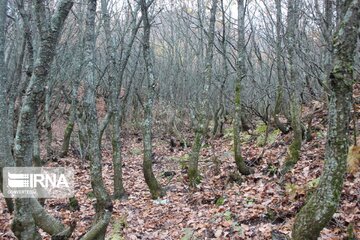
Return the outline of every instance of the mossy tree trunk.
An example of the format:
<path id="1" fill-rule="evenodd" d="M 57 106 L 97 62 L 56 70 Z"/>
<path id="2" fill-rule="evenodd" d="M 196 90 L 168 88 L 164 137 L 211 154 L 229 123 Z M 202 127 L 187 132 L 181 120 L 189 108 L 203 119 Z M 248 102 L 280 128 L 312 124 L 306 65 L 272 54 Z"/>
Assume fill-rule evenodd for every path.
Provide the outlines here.
<path id="1" fill-rule="evenodd" d="M 327 139 L 325 153 L 325 164 L 322 176 L 320 178 L 319 185 L 316 191 L 297 215 L 293 227 L 292 236 L 294 240 L 301 240 L 305 239 L 312 240 L 316 240 L 320 234 L 320 232 L 330 221 L 338 206 L 340 199 L 343 183 L 344 175 L 346 171 L 346 162 L 348 150 L 348 142 L 350 115 L 352 95 L 353 74 L 353 70 L 355 50 L 357 44 L 360 14 L 360 0 L 347 1 L 348 9 L 339 28 L 335 34 L 334 41 L 334 65 L 329 77 L 329 85 L 331 92 L 328 109 L 329 109 L 329 121 Z"/>
<path id="2" fill-rule="evenodd" d="M 197 117 L 195 125 L 195 137 L 191 152 L 190 154 L 188 174 L 190 186 L 195 186 L 199 180 L 198 162 L 201 149 L 202 141 L 203 137 L 207 134 L 208 121 L 207 112 L 209 108 L 209 87 L 211 83 L 212 79 L 213 59 L 214 54 L 213 53 L 215 34 L 215 28 L 217 5 L 218 0 L 212 0 L 212 3 L 210 11 L 210 16 L 209 29 L 207 33 L 208 43 L 206 48 L 205 59 L 205 82 L 200 96 L 201 102 L 199 107 L 199 111 L 197 111 Z M 193 116 L 193 121 L 195 118 Z"/>
<path id="3" fill-rule="evenodd" d="M 238 8 L 238 24 L 237 35 L 238 57 L 236 65 L 236 74 L 237 74 L 235 82 L 235 114 L 233 123 L 234 139 L 234 155 L 235 161 L 237 168 L 240 173 L 245 175 L 249 175 L 252 171 L 245 163 L 241 153 L 241 144 L 240 140 L 241 128 L 241 119 L 242 115 L 241 104 L 241 84 L 242 80 L 246 79 L 246 67 L 245 60 L 246 62 L 245 41 L 245 5 L 244 0 L 237 0 Z"/>
<path id="4" fill-rule="evenodd" d="M 146 0 L 142 0 L 140 1 L 143 24 L 144 33 L 143 34 L 143 55 L 145 64 L 147 81 L 147 100 L 145 104 L 144 113 L 144 138 L 143 143 L 144 147 L 143 170 L 145 180 L 149 188 L 152 198 L 155 199 L 165 195 L 165 193 L 161 186 L 158 182 L 153 172 L 152 165 L 152 110 L 154 98 L 155 89 L 156 85 L 152 62 L 150 54 L 150 20 L 148 14 L 148 10 L 150 6 Z"/>
<path id="5" fill-rule="evenodd" d="M 70 115 L 64 132 L 64 136 L 60 154 L 60 157 L 65 157 L 68 155 L 69 145 L 70 147 L 71 135 L 72 135 L 76 119 L 77 113 L 78 99 L 78 95 L 79 81 L 81 69 L 82 68 L 80 62 L 81 62 L 83 58 L 81 53 L 78 53 L 79 57 L 79 64 L 77 67 L 77 75 L 73 81 L 72 84 L 71 98 Z M 82 45 L 82 43 L 79 49 L 83 50 Z"/>
<path id="6" fill-rule="evenodd" d="M 287 18 L 288 24 L 287 28 L 288 32 L 287 45 L 288 54 L 289 76 L 289 93 L 290 103 L 291 125 L 293 132 L 293 139 L 291 145 L 289 146 L 287 156 L 282 171 L 284 173 L 291 169 L 297 162 L 300 157 L 300 153 L 302 141 L 301 116 L 301 112 L 300 107 L 298 90 L 297 88 L 298 76 L 296 48 L 297 40 L 296 34 L 298 30 L 298 4 L 296 0 L 288 0 L 288 14 Z"/>
<path id="7" fill-rule="evenodd" d="M 282 52 L 282 39 L 283 39 L 281 34 L 282 30 L 282 17 L 281 0 L 277 0 L 275 1 L 276 7 L 276 60 L 277 78 L 278 82 L 277 83 L 276 95 L 274 111 L 274 121 L 276 125 L 279 129 L 282 132 L 286 134 L 289 130 L 279 119 L 279 115 L 281 111 L 281 107 L 283 102 L 284 77 L 284 73 L 283 64 L 284 64 Z"/>
<path id="8" fill-rule="evenodd" d="M 105 188 L 102 176 L 102 162 L 101 151 L 99 143 L 99 127 L 96 106 L 96 90 L 97 82 L 95 78 L 95 45 L 96 39 L 95 32 L 96 0 L 87 0 L 87 7 L 86 17 L 85 40 L 84 39 L 85 46 L 85 83 L 84 81 L 85 88 L 84 111 L 85 111 L 87 130 L 87 138 L 89 142 L 90 172 L 91 180 L 91 184 L 96 200 L 95 208 L 96 212 L 95 218 L 92 226 L 88 233 L 82 238 L 87 239 L 94 239 L 101 240 L 105 238 L 106 230 L 109 223 L 112 212 L 112 204 L 109 196 Z"/>
<path id="9" fill-rule="evenodd" d="M 194 187 L 198 182 L 199 184 L 200 176 L 198 170 L 198 166 L 199 156 L 201 148 L 203 135 L 203 126 L 201 123 L 197 123 L 197 125 L 195 131 L 195 138 L 192 147 L 189 157 L 188 174 L 190 186 Z"/>
<path id="10" fill-rule="evenodd" d="M 38 105 L 38 100 L 43 93 L 51 64 L 55 56 L 56 48 L 62 28 L 69 12 L 74 2 L 70 0 L 59 1 L 53 15 L 51 17 L 49 24 L 45 17 L 45 7 L 43 1 L 37 0 L 33 2 L 40 41 L 38 54 L 32 75 L 23 98 L 14 144 L 14 154 L 16 166 L 21 167 L 32 167 L 33 143 L 34 139 L 33 132 L 36 125 L 35 121 Z M 45 212 L 35 199 L 27 198 L 21 199 L 19 198 L 15 200 L 15 211 L 14 220 L 12 224 L 12 229 L 15 235 L 19 239 L 40 239 L 40 235 L 37 231 L 36 225 L 47 231 L 52 235 L 56 235 L 64 230 L 64 225 L 54 223 L 58 221 Z M 60 227 L 48 229 L 45 224 L 53 224 Z M 30 207 L 35 200 L 36 204 L 36 208 Z M 35 212 L 41 212 L 42 214 L 36 216 Z"/>
<path id="11" fill-rule="evenodd" d="M 7 71 L 5 63 L 5 39 L 6 35 L 5 32 L 6 18 L 7 0 L 0 0 L 0 191 L 2 191 L 3 181 L 2 173 L 3 167 L 9 166 L 13 165 L 13 160 L 11 152 L 11 147 L 10 140 L 13 133 L 8 131 L 9 130 L 8 117 L 7 90 L 6 81 L 7 83 Z M 13 203 L 11 199 L 5 199 L 9 210 L 11 213 L 13 210 Z"/>
<path id="12" fill-rule="evenodd" d="M 106 38 L 107 60 L 109 68 L 108 73 L 109 82 L 112 89 L 110 104 L 112 131 L 112 146 L 113 150 L 112 157 L 114 169 L 114 198 L 119 199 L 127 196 L 123 185 L 122 174 L 122 162 L 121 141 L 120 137 L 121 133 L 121 125 L 125 107 L 121 94 L 124 75 L 128 61 L 130 57 L 133 44 L 135 40 L 142 19 L 138 20 L 136 17 L 139 10 L 139 4 L 131 13 L 132 18 L 131 21 L 131 32 L 128 40 L 125 44 L 125 39 L 121 39 L 124 43 L 120 53 L 121 58 L 119 63 L 114 55 L 117 50 L 112 38 L 111 27 L 111 20 L 108 9 L 109 5 L 109 0 L 101 0 L 101 3 L 103 26 Z M 121 65 L 119 71 L 116 71 L 117 65 Z"/>
<path id="13" fill-rule="evenodd" d="M 115 57 L 116 49 L 112 39 L 110 21 L 111 21 L 110 16 L 108 10 L 108 5 L 109 1 L 105 0 L 101 0 L 101 5 L 103 26 L 105 34 L 106 40 L 106 48 L 107 52 L 106 59 L 108 66 L 108 79 L 110 86 L 112 89 L 110 102 L 108 111 L 112 111 L 111 123 L 112 125 L 112 156 L 114 172 L 114 198 L 119 199 L 125 195 L 125 190 L 123 185 L 122 176 L 122 159 L 121 146 L 120 133 L 121 129 L 120 124 L 120 117 L 121 113 L 119 111 L 117 99 L 117 91 L 120 91 L 121 85 L 122 84 L 116 76 L 116 66 L 117 62 Z"/>

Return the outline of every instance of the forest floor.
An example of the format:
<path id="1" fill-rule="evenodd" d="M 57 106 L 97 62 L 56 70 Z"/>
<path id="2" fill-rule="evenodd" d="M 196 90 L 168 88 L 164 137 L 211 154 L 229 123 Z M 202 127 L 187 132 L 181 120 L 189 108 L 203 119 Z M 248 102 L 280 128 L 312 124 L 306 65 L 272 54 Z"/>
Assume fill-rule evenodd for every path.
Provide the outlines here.
<path id="1" fill-rule="evenodd" d="M 201 151 L 200 168 L 202 179 L 196 189 L 190 189 L 187 184 L 186 164 L 190 148 L 170 147 L 169 137 L 154 134 L 154 172 L 168 193 L 163 199 L 155 201 L 151 199 L 142 174 L 142 136 L 130 131 L 123 135 L 123 170 L 124 186 L 129 195 L 128 199 L 114 201 L 114 211 L 107 235 L 107 239 L 257 239 L 271 239 L 271 232 L 278 231 L 289 235 L 295 215 L 315 188 L 323 167 L 326 132 L 323 121 L 319 119 L 314 119 L 313 126 L 315 130 L 312 140 L 303 144 L 301 158 L 292 171 L 282 176 L 279 172 L 286 155 L 287 147 L 290 143 L 291 135 L 275 134 L 264 147 L 259 147 L 256 137 L 250 137 L 243 145 L 243 156 L 256 172 L 249 176 L 243 176 L 240 182 L 234 179 L 235 166 L 233 158 L 231 133 L 220 138 L 209 140 L 205 143 Z M 94 200 L 90 184 L 88 162 L 70 153 L 70 156 L 48 163 L 48 166 L 69 166 L 75 169 L 76 194 L 80 207 L 79 211 L 71 212 L 66 199 L 46 199 L 46 210 L 67 224 L 74 220 L 78 224 L 71 239 L 78 239 L 90 227 L 94 214 Z M 321 233 L 321 239 L 346 239 L 349 226 L 353 226 L 356 236 L 360 239 L 360 176 L 359 172 L 354 175 L 347 175 L 341 198 L 341 205 L 329 224 Z M 113 192 L 113 172 L 111 158 L 111 145 L 105 141 L 103 148 L 103 177 L 109 192 Z M 0 202 L 0 239 L 15 239 L 10 230 L 11 215 L 5 210 L 3 198 Z M 59 126 L 55 133 L 54 139 L 56 147 L 60 147 L 64 126 Z M 165 177 L 164 172 L 176 173 L 172 176 Z M 265 150 L 262 158 L 258 158 L 263 149 Z M 44 239 L 50 239 L 46 234 L 42 233 Z"/>

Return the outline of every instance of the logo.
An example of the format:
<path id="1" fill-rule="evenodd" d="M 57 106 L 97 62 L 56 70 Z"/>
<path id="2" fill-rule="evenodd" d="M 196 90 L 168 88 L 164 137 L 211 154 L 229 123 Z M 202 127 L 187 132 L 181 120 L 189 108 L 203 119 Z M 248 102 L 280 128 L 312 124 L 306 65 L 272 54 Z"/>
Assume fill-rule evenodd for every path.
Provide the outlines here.
<path id="1" fill-rule="evenodd" d="M 74 176 L 72 168 L 48 168 L 30 167 L 26 168 L 20 167 L 5 167 L 3 170 L 3 193 L 5 197 L 18 198 L 27 198 L 31 197 L 40 198 L 67 198 L 73 196 L 73 188 L 74 184 L 73 177 Z"/>

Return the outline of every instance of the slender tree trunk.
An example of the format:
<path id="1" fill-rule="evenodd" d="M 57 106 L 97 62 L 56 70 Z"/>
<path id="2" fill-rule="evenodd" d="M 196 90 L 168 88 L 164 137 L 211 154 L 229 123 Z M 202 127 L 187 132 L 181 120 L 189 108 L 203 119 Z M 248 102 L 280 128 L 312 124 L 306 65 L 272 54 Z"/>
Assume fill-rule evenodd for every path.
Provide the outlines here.
<path id="1" fill-rule="evenodd" d="M 320 21 L 320 27 L 323 39 L 324 39 L 324 48 L 322 51 L 324 67 L 320 84 L 324 91 L 324 97 L 327 103 L 327 98 L 330 93 L 329 86 L 329 75 L 332 67 L 333 55 L 333 48 L 332 35 L 333 29 L 334 23 L 333 25 L 334 12 L 333 5 L 335 5 L 333 0 L 324 0 L 324 13 L 320 10 L 319 1 L 315 0 L 314 5 L 316 12 Z"/>
<path id="2" fill-rule="evenodd" d="M 156 179 L 153 172 L 152 165 L 152 110 L 154 98 L 155 85 L 156 86 L 152 63 L 150 55 L 150 22 L 148 14 L 148 10 L 149 6 L 146 0 L 140 0 L 144 28 L 143 39 L 143 55 L 145 63 L 148 84 L 147 88 L 148 92 L 147 101 L 145 104 L 144 115 L 145 118 L 144 123 L 144 138 L 143 142 L 144 146 L 143 172 L 144 174 L 145 180 L 149 188 L 152 198 L 156 199 L 166 194 Z"/>
<path id="3" fill-rule="evenodd" d="M 112 140 L 113 154 L 114 178 L 114 198 L 116 199 L 120 199 L 127 196 L 123 185 L 122 170 L 122 165 L 121 142 L 120 136 L 121 130 L 121 120 L 122 114 L 118 111 L 117 110 L 114 114 L 113 119 L 113 124 L 112 122 L 113 127 Z"/>
<path id="4" fill-rule="evenodd" d="M 96 212 L 94 222 L 90 230 L 82 239 L 90 239 L 103 240 L 105 237 L 106 229 L 109 223 L 112 212 L 112 203 L 104 185 L 102 174 L 101 151 L 99 143 L 99 130 L 96 106 L 96 91 L 95 68 L 95 46 L 96 38 L 95 34 L 96 0 L 88 0 L 87 3 L 85 40 L 85 52 L 84 56 L 85 58 L 85 92 L 84 106 L 87 129 L 87 138 L 89 142 L 90 172 L 91 180 L 91 184 L 96 200 L 95 208 Z"/>
<path id="5" fill-rule="evenodd" d="M 282 19 L 281 0 L 277 0 L 275 1 L 276 7 L 276 61 L 277 75 L 278 85 L 277 83 L 276 97 L 274 111 L 274 120 L 276 125 L 279 129 L 281 132 L 285 133 L 285 134 L 289 132 L 289 129 L 279 120 L 279 116 L 283 100 L 283 94 L 284 84 L 283 73 L 284 73 L 282 57 L 282 38 L 281 34 L 282 24 Z"/>
<path id="6" fill-rule="evenodd" d="M 227 58 L 227 41 L 226 24 L 225 19 L 226 21 L 226 15 L 224 5 L 224 0 L 221 0 L 221 5 L 222 19 L 221 19 L 223 31 L 222 29 L 221 50 L 223 51 L 221 52 L 222 58 L 223 68 L 224 70 L 223 79 L 220 86 L 220 90 L 218 108 L 217 108 L 215 113 L 214 120 L 213 136 L 216 136 L 217 132 L 219 135 L 223 135 L 224 113 L 224 108 L 225 110 L 224 104 L 225 85 L 229 75 L 228 63 Z"/>
<path id="7" fill-rule="evenodd" d="M 82 65 L 84 58 L 84 44 L 81 40 L 77 43 L 78 47 L 76 54 L 77 60 L 76 71 L 75 76 L 72 82 L 70 114 L 64 133 L 63 141 L 60 154 L 60 157 L 67 157 L 71 140 L 71 136 L 73 132 L 75 124 L 77 120 L 78 109 L 78 94 L 81 76 Z M 84 23 L 84 19 L 83 0 L 81 2 L 76 10 L 77 10 L 79 19 L 79 24 L 81 27 Z M 79 29 L 80 33 L 79 34 L 79 39 L 83 39 L 84 35 L 84 29 Z"/>
<path id="8" fill-rule="evenodd" d="M 339 28 L 335 34 L 334 41 L 334 48 L 335 52 L 333 69 L 330 74 L 330 78 L 329 85 L 331 92 L 329 103 L 329 121 L 327 139 L 325 153 L 325 163 L 323 173 L 320 178 L 319 185 L 316 191 L 310 199 L 297 215 L 293 227 L 292 236 L 294 240 L 301 240 L 305 239 L 312 240 L 316 240 L 320 234 L 320 231 L 329 223 L 339 204 L 346 167 L 349 139 L 348 140 L 352 94 L 352 86 L 354 82 L 353 75 L 354 58 L 356 45 L 357 45 L 360 14 L 360 0 L 352 0 L 349 7 Z"/>
<path id="9" fill-rule="evenodd" d="M 119 109 L 117 101 L 118 92 L 121 87 L 122 83 L 118 82 L 120 80 L 115 78 L 116 59 L 114 55 L 116 51 L 115 47 L 113 43 L 111 34 L 110 17 L 108 10 L 108 0 L 101 0 L 101 4 L 103 23 L 106 40 L 106 44 L 107 54 L 106 60 L 108 65 L 108 77 L 110 86 L 114 89 L 111 94 L 110 104 L 110 108 L 112 112 L 112 156 L 114 172 L 114 198 L 119 199 L 125 196 L 125 190 L 123 185 L 122 176 L 122 158 L 120 133 L 121 129 L 119 119 L 120 121 L 120 114 Z"/>
<path id="10" fill-rule="evenodd" d="M 74 80 L 72 90 L 71 99 L 70 116 L 65 128 L 63 142 L 61 150 L 60 157 L 66 157 L 68 154 L 69 147 L 70 145 L 71 137 L 74 127 L 76 118 L 77 110 L 78 85 L 77 80 Z"/>
<path id="11" fill-rule="evenodd" d="M 289 86 L 290 108 L 291 120 L 291 124 L 293 131 L 293 139 L 291 144 L 288 149 L 288 153 L 282 171 L 284 173 L 291 169 L 297 162 L 300 157 L 300 152 L 302 141 L 301 117 L 301 113 L 299 100 L 299 96 L 297 87 L 298 75 L 296 52 L 296 44 L 297 40 L 296 33 L 298 29 L 298 4 L 296 0 L 289 0 L 288 3 L 288 44 L 287 42 L 289 65 L 289 80 L 290 78 Z"/>
<path id="12" fill-rule="evenodd" d="M 244 175 L 248 175 L 253 171 L 248 167 L 247 167 L 242 156 L 241 151 L 240 135 L 241 133 L 241 119 L 242 115 L 241 108 L 241 84 L 242 80 L 246 79 L 246 67 L 245 63 L 246 59 L 245 44 L 245 26 L 244 22 L 245 16 L 245 9 L 244 0 L 237 0 L 238 8 L 238 26 L 237 33 L 238 37 L 237 41 L 238 51 L 238 56 L 236 68 L 236 72 L 237 74 L 235 82 L 235 113 L 233 125 L 234 137 L 234 156 L 236 165 L 239 172 Z"/>
<path id="13" fill-rule="evenodd" d="M 201 100 L 199 112 L 198 121 L 195 127 L 195 137 L 194 141 L 190 155 L 189 164 L 188 174 L 190 183 L 191 186 L 195 186 L 199 180 L 198 164 L 202 141 L 203 137 L 207 134 L 207 123 L 208 119 L 207 112 L 209 108 L 209 87 L 211 83 L 212 79 L 213 59 L 214 54 L 213 53 L 215 33 L 215 27 L 217 7 L 217 0 L 212 0 L 212 5 L 210 11 L 210 20 L 208 34 L 208 42 L 205 55 L 205 81 L 201 95 Z M 200 22 L 201 24 L 201 17 Z"/>
<path id="14" fill-rule="evenodd" d="M 123 185 L 122 174 L 122 162 L 121 141 L 120 137 L 121 133 L 121 124 L 124 112 L 122 112 L 120 94 L 122 87 L 123 79 L 127 64 L 130 57 L 133 44 L 142 20 L 137 21 L 136 17 L 133 18 L 131 24 L 131 34 L 128 43 L 124 44 L 121 55 L 120 65 L 120 69 L 118 73 L 115 72 L 117 63 L 114 54 L 116 50 L 111 34 L 110 17 L 108 10 L 108 0 L 102 0 L 101 3 L 106 41 L 106 47 L 109 54 L 107 56 L 107 60 L 109 67 L 109 81 L 114 90 L 111 95 L 110 106 L 112 113 L 111 115 L 112 119 L 112 125 L 113 129 L 112 138 L 114 174 L 114 198 L 119 199 L 127 196 Z M 138 5 L 132 14 L 132 16 L 136 16 L 139 9 Z"/>

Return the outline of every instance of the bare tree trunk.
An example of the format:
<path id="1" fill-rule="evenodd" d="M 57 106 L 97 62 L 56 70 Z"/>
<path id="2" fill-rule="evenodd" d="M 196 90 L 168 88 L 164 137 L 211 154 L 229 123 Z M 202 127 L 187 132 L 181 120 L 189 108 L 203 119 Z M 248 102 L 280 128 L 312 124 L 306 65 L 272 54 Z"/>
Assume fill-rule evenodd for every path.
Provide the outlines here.
<path id="1" fill-rule="evenodd" d="M 11 148 L 10 139 L 13 135 L 13 133 L 8 131 L 8 112 L 6 88 L 7 76 L 7 70 L 5 64 L 5 39 L 6 35 L 5 30 L 6 18 L 7 0 L 0 0 L 0 189 L 2 192 L 3 180 L 2 171 L 4 167 L 13 165 L 13 158 L 11 152 Z M 7 206 L 10 212 L 14 211 L 13 210 L 13 203 L 11 199 L 6 199 Z"/>
<path id="2" fill-rule="evenodd" d="M 190 155 L 188 173 L 190 184 L 191 186 L 195 186 L 199 179 L 198 164 L 200 151 L 201 149 L 202 139 L 207 132 L 207 126 L 208 116 L 207 112 L 209 108 L 209 100 L 208 102 L 209 94 L 209 88 L 212 79 L 213 59 L 214 54 L 213 53 L 215 33 L 215 27 L 217 7 L 217 0 L 212 0 L 212 5 L 210 11 L 210 20 L 208 34 L 208 42 L 206 50 L 205 61 L 205 81 L 201 95 L 201 100 L 198 119 L 198 122 L 195 127 L 195 137 L 194 141 Z"/>
<path id="3" fill-rule="evenodd" d="M 112 137 L 114 175 L 114 198 L 119 199 L 127 196 L 123 185 L 122 176 L 122 163 L 121 142 L 120 138 L 121 132 L 121 120 L 124 113 L 122 112 L 120 95 L 125 71 L 128 61 L 130 57 L 133 44 L 142 20 L 137 21 L 136 17 L 133 17 L 132 22 L 131 33 L 128 44 L 127 42 L 122 50 L 120 65 L 120 70 L 117 75 L 115 70 L 117 62 L 114 55 L 116 49 L 112 40 L 110 22 L 110 17 L 108 11 L 108 0 L 102 0 L 101 3 L 106 41 L 106 46 L 108 53 L 107 61 L 109 66 L 109 81 L 115 90 L 112 90 L 110 103 L 113 130 Z M 132 14 L 132 17 L 137 15 L 138 7 Z"/>
<path id="4" fill-rule="evenodd" d="M 156 199 L 166 194 L 156 179 L 153 172 L 152 165 L 152 110 L 154 98 L 154 93 L 156 85 L 153 70 L 152 62 L 150 54 L 150 22 L 148 14 L 148 10 L 149 6 L 146 0 L 140 0 L 144 28 L 143 39 L 143 55 L 145 63 L 147 78 L 148 82 L 147 91 L 147 102 L 145 103 L 144 116 L 145 117 L 144 124 L 144 138 L 143 142 L 144 146 L 143 172 L 144 174 L 145 180 L 149 188 L 152 198 Z"/>
<path id="5" fill-rule="evenodd" d="M 63 141 L 60 154 L 60 157 L 64 157 L 68 155 L 71 138 L 75 124 L 77 120 L 78 109 L 78 92 L 80 83 L 81 75 L 82 65 L 84 58 L 84 44 L 82 40 L 77 43 L 78 46 L 76 54 L 77 60 L 76 69 L 76 73 L 73 80 L 71 84 L 71 99 L 70 114 L 64 133 Z M 75 8 L 77 11 L 79 20 L 79 25 L 83 27 L 84 21 L 84 17 L 83 0 L 81 1 L 77 9 Z M 79 39 L 82 39 L 83 39 L 84 31 L 83 29 L 79 29 Z"/>
<path id="6" fill-rule="evenodd" d="M 87 3 L 85 40 L 85 55 L 84 53 L 85 61 L 85 91 L 84 106 L 87 129 L 87 138 L 89 142 L 90 172 L 91 180 L 91 184 L 96 200 L 95 208 L 96 212 L 95 218 L 92 227 L 89 231 L 82 239 L 94 239 L 101 240 L 105 238 L 106 229 L 112 213 L 112 203 L 104 185 L 102 174 L 101 151 L 99 143 L 99 130 L 96 106 L 96 91 L 95 68 L 95 59 L 94 55 L 96 38 L 95 33 L 96 0 L 88 0 Z"/>
<path id="7" fill-rule="evenodd" d="M 68 154 L 68 152 L 70 144 L 71 137 L 75 123 L 77 111 L 77 104 L 78 90 L 79 84 L 77 79 L 74 79 L 72 85 L 71 99 L 70 114 L 69 119 L 67 123 L 65 128 L 63 142 L 61 150 L 60 157 L 66 157 Z"/>
<path id="8" fill-rule="evenodd" d="M 237 74 L 235 82 L 235 113 L 233 125 L 234 137 L 234 155 L 235 161 L 237 168 L 240 173 L 245 175 L 249 175 L 253 170 L 247 167 L 242 156 L 241 151 L 240 135 L 241 133 L 241 119 L 242 115 L 241 104 L 241 84 L 242 80 L 246 79 L 246 67 L 245 63 L 246 59 L 245 44 L 245 26 L 244 22 L 246 9 L 245 10 L 244 0 L 237 0 L 238 8 L 238 25 L 237 34 L 238 38 L 237 40 L 238 52 L 238 56 L 236 68 L 236 72 Z"/>
<path id="9" fill-rule="evenodd" d="M 214 126 L 212 135 L 215 136 L 219 133 L 220 136 L 223 135 L 224 114 L 225 110 L 224 102 L 225 96 L 225 86 L 227 80 L 229 76 L 228 62 L 227 53 L 227 41 L 226 24 L 225 19 L 226 21 L 226 15 L 224 6 L 224 2 L 225 1 L 221 0 L 221 5 L 222 19 L 221 19 L 223 31 L 222 30 L 221 46 L 221 50 L 223 69 L 224 69 L 223 80 L 221 81 L 218 107 L 215 112 L 214 119 Z"/>
<path id="10" fill-rule="evenodd" d="M 333 69 L 330 74 L 330 79 L 329 84 L 331 92 L 329 104 L 329 121 L 327 139 L 325 153 L 325 164 L 323 173 L 320 179 L 318 188 L 307 203 L 296 216 L 292 234 L 293 240 L 301 240 L 303 239 L 316 240 L 320 234 L 320 232 L 327 224 L 331 219 L 339 204 L 346 167 L 349 139 L 348 140 L 352 94 L 352 86 L 354 82 L 353 75 L 353 71 L 355 51 L 358 39 L 358 35 L 360 12 L 360 4 L 359 0 L 351 0 L 346 2 L 351 3 L 338 30 L 335 34 L 334 41 L 335 52 Z"/>
<path id="11" fill-rule="evenodd" d="M 275 1 L 276 7 L 276 59 L 277 77 L 278 83 L 276 93 L 276 97 L 274 111 L 274 120 L 276 125 L 279 129 L 281 132 L 285 133 L 285 134 L 289 132 L 289 130 L 281 121 L 280 123 L 279 116 L 280 112 L 283 101 L 284 77 L 283 79 L 284 70 L 283 67 L 284 61 L 282 61 L 283 56 L 282 53 L 282 49 L 281 45 L 282 41 L 281 31 L 282 27 L 282 19 L 281 0 L 277 0 Z"/>
<path id="12" fill-rule="evenodd" d="M 64 0 L 59 2 L 49 24 L 45 18 L 44 11 L 44 3 L 40 0 L 35 0 L 34 5 L 38 29 L 40 34 L 40 41 L 39 52 L 32 75 L 23 100 L 14 144 L 14 153 L 16 166 L 21 167 L 32 166 L 33 141 L 34 139 L 33 133 L 35 126 L 35 119 L 39 98 L 44 92 L 45 85 L 52 61 L 54 59 L 56 47 L 62 28 L 69 12 L 73 4 L 72 0 Z M 12 226 L 12 230 L 18 239 L 40 239 L 40 236 L 36 229 L 35 222 L 33 216 L 33 209 L 28 207 L 34 199 L 18 199 L 15 200 L 15 211 L 14 220 Z M 65 229 L 61 227 L 50 234 L 57 234 Z M 53 219 L 50 215 L 48 219 Z"/>
<path id="13" fill-rule="evenodd" d="M 297 40 L 296 33 L 298 30 L 298 4 L 296 0 L 289 0 L 288 3 L 288 44 L 287 42 L 289 65 L 289 90 L 290 104 L 291 124 L 293 132 L 293 139 L 291 144 L 288 149 L 288 153 L 282 170 L 283 174 L 293 167 L 297 162 L 300 157 L 300 151 L 302 142 L 301 113 L 299 99 L 299 92 L 297 88 L 298 74 L 297 64 L 296 57 L 296 44 Z"/>

